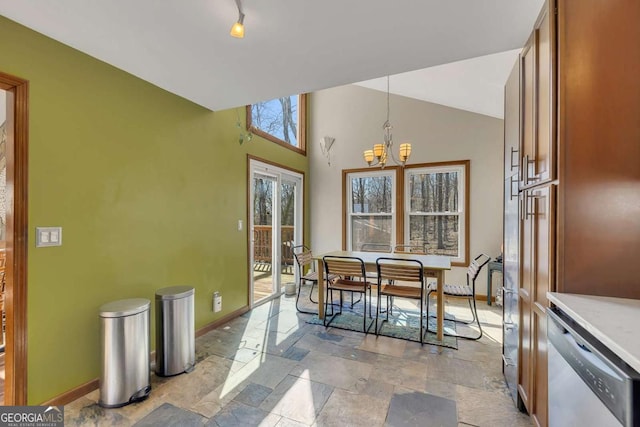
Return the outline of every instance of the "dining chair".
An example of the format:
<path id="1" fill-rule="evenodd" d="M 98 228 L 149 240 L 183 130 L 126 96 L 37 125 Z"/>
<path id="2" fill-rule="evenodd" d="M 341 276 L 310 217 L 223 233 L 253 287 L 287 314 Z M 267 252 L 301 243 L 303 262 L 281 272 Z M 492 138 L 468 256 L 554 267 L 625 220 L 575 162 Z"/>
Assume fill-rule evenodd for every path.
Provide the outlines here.
<path id="1" fill-rule="evenodd" d="M 389 299 L 394 297 L 411 299 L 419 301 L 420 311 L 420 329 L 419 333 L 421 346 L 424 342 L 424 336 L 426 332 L 424 325 L 425 312 L 424 308 L 425 294 L 424 266 L 420 261 L 389 257 L 381 257 L 376 260 L 376 267 L 378 275 L 377 294 L 377 309 L 375 323 L 376 336 L 383 325 L 378 328 L 378 319 L 380 312 L 381 300 L 382 296 L 387 296 L 387 306 L 389 306 Z M 386 318 L 383 322 L 389 320 L 389 312 L 392 310 L 387 310 L 387 314 Z M 406 282 L 414 283 L 414 285 L 407 285 Z"/>
<path id="2" fill-rule="evenodd" d="M 390 244 L 382 243 L 362 243 L 360 250 L 363 252 L 371 252 L 392 253 L 392 247 Z M 377 271 L 366 271 L 367 278 L 377 283 Z M 393 304 L 393 299 L 391 299 L 391 304 Z M 381 312 L 386 313 L 386 309 Z M 386 305 L 389 307 L 389 304 Z"/>
<path id="3" fill-rule="evenodd" d="M 461 299 L 465 299 L 468 301 L 472 316 L 472 321 L 454 320 L 458 323 L 470 324 L 477 323 L 479 330 L 479 334 L 477 337 L 454 334 L 447 334 L 445 335 L 455 336 L 459 338 L 474 340 L 478 340 L 482 337 L 483 333 L 477 312 L 475 295 L 476 284 L 476 280 L 481 270 L 491 259 L 488 255 L 481 253 L 471 262 L 468 268 L 466 278 L 466 285 L 445 284 L 443 288 L 443 293 L 445 297 Z M 429 311 L 429 297 L 432 293 L 437 291 L 437 284 L 433 283 L 428 286 L 427 301 L 427 314 Z"/>
<path id="4" fill-rule="evenodd" d="M 313 259 L 312 251 L 306 245 L 297 245 L 292 247 L 293 256 L 296 264 L 298 278 L 296 304 L 296 310 L 301 313 L 310 314 L 318 314 L 315 312 L 300 309 L 299 302 L 301 291 L 303 284 L 311 283 L 311 287 L 309 291 L 309 300 L 316 305 L 318 301 L 314 301 L 312 297 L 314 286 L 318 284 L 318 274 L 315 270 L 315 263 Z M 328 276 L 329 280 L 333 280 L 338 277 L 334 275 Z"/>
<path id="5" fill-rule="evenodd" d="M 364 300 L 363 323 L 363 332 L 367 333 L 375 321 L 372 320 L 367 327 L 367 307 L 369 311 L 369 318 L 372 318 L 371 309 L 371 289 L 374 284 L 367 280 L 364 261 L 360 258 L 356 257 L 340 256 L 323 256 L 326 279 L 325 307 L 324 326 L 329 326 L 336 316 L 342 314 L 343 292 L 361 293 Z M 333 302 L 333 290 L 340 291 L 340 311 L 336 314 Z M 339 277 L 332 281 L 327 279 L 333 274 Z M 328 306 L 331 305 L 331 317 L 328 321 Z M 366 297 L 367 291 L 369 292 L 369 303 L 368 305 Z"/>
<path id="6" fill-rule="evenodd" d="M 390 253 L 392 252 L 392 248 L 390 244 L 380 243 L 365 243 L 361 245 L 360 251 L 365 252 L 373 252 Z M 371 279 L 377 279 L 377 272 L 367 272 L 367 277 Z"/>

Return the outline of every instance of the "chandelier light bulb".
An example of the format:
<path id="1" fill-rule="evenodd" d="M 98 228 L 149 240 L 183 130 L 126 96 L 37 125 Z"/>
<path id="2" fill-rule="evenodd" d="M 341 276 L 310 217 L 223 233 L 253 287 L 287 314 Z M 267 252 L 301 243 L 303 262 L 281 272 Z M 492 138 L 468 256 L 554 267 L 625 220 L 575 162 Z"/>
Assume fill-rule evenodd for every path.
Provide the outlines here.
<path id="1" fill-rule="evenodd" d="M 389 121 L 390 111 L 390 101 L 389 80 L 389 76 L 387 76 L 387 117 L 382 127 L 383 131 L 383 139 L 384 143 L 375 143 L 372 150 L 365 150 L 362 155 L 369 166 L 379 165 L 383 169 L 387 162 L 388 156 L 390 156 L 394 163 L 404 166 L 411 154 L 412 147 L 410 143 L 402 143 L 399 147 L 398 157 L 395 156 L 393 150 L 393 140 L 391 131 L 393 128 Z"/>

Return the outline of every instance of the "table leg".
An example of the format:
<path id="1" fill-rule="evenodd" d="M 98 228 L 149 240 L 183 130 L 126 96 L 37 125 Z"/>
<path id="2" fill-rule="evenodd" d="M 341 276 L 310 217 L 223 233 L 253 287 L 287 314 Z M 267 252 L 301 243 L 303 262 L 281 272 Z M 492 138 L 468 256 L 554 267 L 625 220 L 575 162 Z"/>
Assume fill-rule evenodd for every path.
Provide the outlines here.
<path id="1" fill-rule="evenodd" d="M 444 270 L 438 270 L 437 273 L 437 338 L 439 341 L 443 341 L 444 331 Z"/>
<path id="2" fill-rule="evenodd" d="M 324 286 L 324 263 L 322 259 L 318 259 L 317 262 L 318 284 L 318 317 L 323 320 L 324 317 Z"/>
<path id="3" fill-rule="evenodd" d="M 492 293 L 492 270 L 489 266 L 487 269 L 487 303 L 489 306 L 493 303 L 491 301 Z"/>

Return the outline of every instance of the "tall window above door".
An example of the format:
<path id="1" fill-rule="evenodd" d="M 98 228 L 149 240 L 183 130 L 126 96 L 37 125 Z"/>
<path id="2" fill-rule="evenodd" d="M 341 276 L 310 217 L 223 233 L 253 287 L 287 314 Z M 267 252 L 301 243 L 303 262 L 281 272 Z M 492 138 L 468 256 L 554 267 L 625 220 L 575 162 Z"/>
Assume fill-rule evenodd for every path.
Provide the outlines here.
<path id="1" fill-rule="evenodd" d="M 346 249 L 357 251 L 362 250 L 364 245 L 368 244 L 374 247 L 381 245 L 393 246 L 395 239 L 395 210 L 396 173 L 394 169 L 370 172 L 345 172 L 343 182 L 345 191 Z"/>
<path id="2" fill-rule="evenodd" d="M 405 172 L 404 213 L 404 244 L 423 247 L 427 254 L 450 256 L 453 265 L 469 265 L 469 217 L 468 213 L 469 199 L 469 161 L 461 161 L 407 166 Z"/>
<path id="3" fill-rule="evenodd" d="M 305 140 L 306 132 L 306 94 L 287 96 L 257 103 L 247 106 L 247 129 L 255 134 L 285 147 L 289 148 L 302 154 L 306 154 Z"/>

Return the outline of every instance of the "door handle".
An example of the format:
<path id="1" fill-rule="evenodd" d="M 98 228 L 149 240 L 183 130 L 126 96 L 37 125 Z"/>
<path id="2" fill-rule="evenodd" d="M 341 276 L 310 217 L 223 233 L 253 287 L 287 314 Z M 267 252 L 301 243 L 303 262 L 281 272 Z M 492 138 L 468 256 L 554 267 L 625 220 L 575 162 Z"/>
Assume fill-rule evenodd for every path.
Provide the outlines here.
<path id="1" fill-rule="evenodd" d="M 514 294 L 515 292 L 514 290 L 507 288 L 506 288 L 503 286 L 502 288 L 503 294 Z"/>
<path id="2" fill-rule="evenodd" d="M 505 366 L 516 366 L 516 363 L 514 362 L 510 359 L 504 356 L 504 353 L 502 356 L 503 362 Z"/>
<path id="3" fill-rule="evenodd" d="M 503 322 L 504 329 L 508 331 L 515 329 L 516 326 L 514 322 Z"/>

